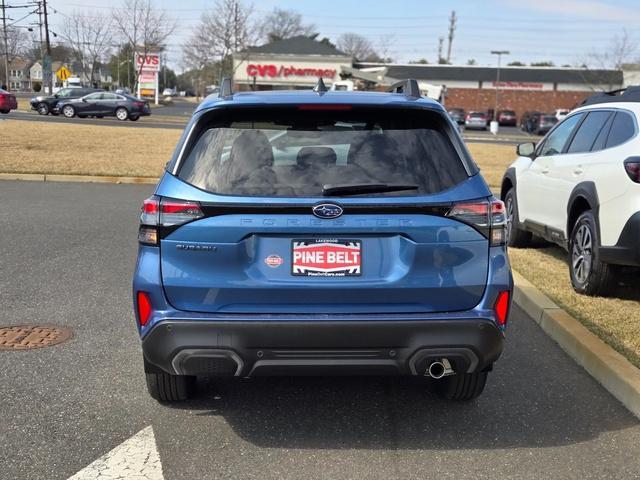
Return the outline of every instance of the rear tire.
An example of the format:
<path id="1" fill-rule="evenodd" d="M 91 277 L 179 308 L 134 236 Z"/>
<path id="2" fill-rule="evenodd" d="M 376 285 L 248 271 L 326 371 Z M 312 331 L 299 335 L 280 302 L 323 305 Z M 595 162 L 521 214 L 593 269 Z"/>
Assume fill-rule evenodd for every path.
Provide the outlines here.
<path id="1" fill-rule="evenodd" d="M 600 241 L 593 212 L 589 210 L 581 214 L 573 227 L 569 243 L 569 267 L 572 286 L 576 292 L 591 296 L 606 296 L 614 290 L 617 284 L 617 279 L 613 266 L 600 261 L 599 250 Z"/>
<path id="2" fill-rule="evenodd" d="M 0 113 L 3 114 L 9 114 L 10 110 L 0 110 Z"/>
<path id="3" fill-rule="evenodd" d="M 532 233 L 519 229 L 519 218 L 516 193 L 515 189 L 511 188 L 506 194 L 504 198 L 506 212 L 507 214 L 507 244 L 509 247 L 522 248 L 530 245 L 532 238 Z"/>
<path id="4" fill-rule="evenodd" d="M 434 387 L 436 394 L 442 398 L 452 401 L 468 401 L 476 399 L 483 391 L 487 381 L 488 372 L 476 372 L 474 373 L 465 373 L 452 375 L 435 381 Z"/>
<path id="5" fill-rule="evenodd" d="M 140 117 L 138 116 L 130 116 L 129 119 L 130 121 L 134 121 L 134 122 L 138 120 L 139 120 Z"/>
<path id="6" fill-rule="evenodd" d="M 177 375 L 173 375 L 163 372 L 156 373 L 145 373 L 148 392 L 156 401 L 166 403 L 184 401 L 189 399 L 193 396 L 195 384 L 195 377 L 191 376 Z"/>

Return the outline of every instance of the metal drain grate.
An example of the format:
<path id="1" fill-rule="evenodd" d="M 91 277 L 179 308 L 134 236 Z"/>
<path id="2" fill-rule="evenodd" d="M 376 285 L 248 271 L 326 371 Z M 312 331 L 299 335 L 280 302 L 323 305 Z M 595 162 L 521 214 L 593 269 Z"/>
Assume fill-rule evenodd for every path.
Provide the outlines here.
<path id="1" fill-rule="evenodd" d="M 69 339 L 72 335 L 72 331 L 68 328 L 59 326 L 41 325 L 22 325 L 16 326 L 0 327 L 0 350 L 21 350 L 45 347 L 57 344 Z"/>

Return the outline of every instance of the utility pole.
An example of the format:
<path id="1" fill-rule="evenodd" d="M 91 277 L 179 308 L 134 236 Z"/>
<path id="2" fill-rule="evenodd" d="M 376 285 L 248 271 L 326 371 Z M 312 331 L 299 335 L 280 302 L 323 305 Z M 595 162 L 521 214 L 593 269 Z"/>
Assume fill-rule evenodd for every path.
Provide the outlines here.
<path id="1" fill-rule="evenodd" d="M 3 33 L 4 46 L 5 68 L 5 78 L 6 86 L 7 90 L 10 90 L 9 71 L 9 61 L 8 42 L 8 38 L 6 20 L 7 20 L 6 11 L 5 0 L 1 0 L 2 17 Z"/>
<path id="2" fill-rule="evenodd" d="M 439 37 L 438 42 L 438 64 L 443 64 L 445 59 L 443 57 L 443 47 L 444 39 L 443 37 Z"/>
<path id="3" fill-rule="evenodd" d="M 48 76 L 47 81 L 49 88 L 49 94 L 52 95 L 53 93 L 53 77 L 52 66 L 51 49 L 48 22 L 47 4 L 47 0 L 42 0 L 44 20 L 47 61 L 45 62 L 49 68 L 43 69 L 43 75 L 45 74 L 44 70 L 46 70 L 47 76 Z"/>
<path id="4" fill-rule="evenodd" d="M 497 71 L 496 86 L 495 101 L 494 120 L 498 121 L 497 120 L 498 111 L 499 103 L 500 76 L 501 62 L 501 56 L 510 54 L 510 52 L 506 50 L 495 50 L 490 53 L 493 55 L 497 55 L 498 57 Z"/>
<path id="5" fill-rule="evenodd" d="M 454 37 L 454 31 L 455 33 L 457 19 L 455 11 L 452 11 L 449 21 L 450 21 L 449 27 L 448 42 L 447 57 L 446 59 L 449 64 L 451 63 L 451 59 L 452 45 Z"/>

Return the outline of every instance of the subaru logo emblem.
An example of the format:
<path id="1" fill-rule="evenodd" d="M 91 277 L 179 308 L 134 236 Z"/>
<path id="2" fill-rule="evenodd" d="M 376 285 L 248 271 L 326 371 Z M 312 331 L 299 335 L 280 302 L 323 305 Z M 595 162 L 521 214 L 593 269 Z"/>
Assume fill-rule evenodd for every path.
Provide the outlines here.
<path id="1" fill-rule="evenodd" d="M 314 206 L 312 210 L 313 214 L 317 217 L 325 219 L 331 219 L 339 217 L 343 212 L 343 208 L 335 204 L 324 203 Z"/>

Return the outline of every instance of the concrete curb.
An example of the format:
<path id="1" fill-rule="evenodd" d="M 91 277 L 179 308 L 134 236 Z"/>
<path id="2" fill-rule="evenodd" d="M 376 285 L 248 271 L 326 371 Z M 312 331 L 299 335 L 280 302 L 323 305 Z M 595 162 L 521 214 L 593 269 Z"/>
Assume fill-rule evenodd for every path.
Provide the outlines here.
<path id="1" fill-rule="evenodd" d="M 98 176 L 76 175 L 52 174 L 31 174 L 9 173 L 0 173 L 0 180 L 40 181 L 43 182 L 75 182 L 98 183 L 123 184 L 156 184 L 160 178 L 154 177 L 139 177 L 117 176 Z"/>
<path id="2" fill-rule="evenodd" d="M 595 379 L 637 417 L 640 418 L 640 370 L 585 327 L 577 320 L 554 303 L 532 284 L 518 273 L 513 271 L 515 283 L 514 299 L 515 303 L 537 322 L 544 331 L 568 354 Z"/>

